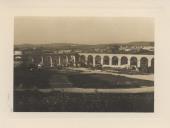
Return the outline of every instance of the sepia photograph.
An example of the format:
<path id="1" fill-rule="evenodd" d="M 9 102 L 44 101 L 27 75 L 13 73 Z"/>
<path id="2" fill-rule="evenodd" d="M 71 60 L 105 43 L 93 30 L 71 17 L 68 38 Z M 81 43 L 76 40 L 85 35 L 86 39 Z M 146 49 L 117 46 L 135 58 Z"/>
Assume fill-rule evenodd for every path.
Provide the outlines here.
<path id="1" fill-rule="evenodd" d="M 14 70 L 13 77 L 13 112 L 141 112 L 154 113 L 154 48 L 155 44 L 154 37 L 154 18 L 150 17 L 103 17 L 93 16 L 89 17 L 73 16 L 15 16 L 14 21 L 14 47 L 13 51 L 14 61 L 13 65 Z"/>

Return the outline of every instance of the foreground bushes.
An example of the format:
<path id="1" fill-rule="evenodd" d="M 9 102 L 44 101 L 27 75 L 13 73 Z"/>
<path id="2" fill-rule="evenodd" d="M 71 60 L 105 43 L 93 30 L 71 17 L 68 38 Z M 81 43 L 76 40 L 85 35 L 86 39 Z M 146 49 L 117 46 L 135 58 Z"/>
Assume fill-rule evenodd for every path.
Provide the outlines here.
<path id="1" fill-rule="evenodd" d="M 66 93 L 56 92 L 46 93 L 42 93 L 35 91 L 15 91 L 14 94 L 14 111 L 17 112 L 153 112 L 154 110 L 154 95 L 153 93 L 133 94 L 102 94 L 98 93 L 94 94 L 84 94 Z"/>

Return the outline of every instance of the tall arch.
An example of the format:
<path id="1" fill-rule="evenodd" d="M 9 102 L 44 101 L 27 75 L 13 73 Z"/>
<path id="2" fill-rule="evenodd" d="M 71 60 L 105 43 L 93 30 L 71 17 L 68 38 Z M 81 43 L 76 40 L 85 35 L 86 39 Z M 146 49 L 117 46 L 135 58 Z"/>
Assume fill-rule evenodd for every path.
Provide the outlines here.
<path id="1" fill-rule="evenodd" d="M 148 59 L 146 57 L 142 57 L 140 60 L 140 68 L 142 72 L 148 72 Z"/>
<path id="2" fill-rule="evenodd" d="M 66 55 L 62 55 L 61 57 L 60 55 L 60 61 L 61 65 L 66 66 L 68 63 L 68 59 Z"/>
<path id="3" fill-rule="evenodd" d="M 33 58 L 33 60 L 34 64 L 38 65 L 41 61 L 41 57 L 39 55 L 35 55 Z M 32 60 L 31 59 L 31 61 L 32 61 Z"/>
<path id="4" fill-rule="evenodd" d="M 68 66 L 74 66 L 75 62 L 75 61 L 72 55 L 67 55 L 68 61 Z"/>
<path id="5" fill-rule="evenodd" d="M 124 56 L 122 57 L 121 58 L 121 65 L 129 64 L 128 63 L 128 58 Z"/>
<path id="6" fill-rule="evenodd" d="M 95 58 L 95 64 L 101 64 L 101 56 L 97 55 Z"/>
<path id="7" fill-rule="evenodd" d="M 80 62 L 80 56 L 77 52 L 74 56 L 75 56 L 75 65 L 78 66 Z"/>
<path id="8" fill-rule="evenodd" d="M 85 55 L 81 55 L 80 58 L 80 64 L 83 68 L 85 65 L 85 60 L 86 62 L 85 57 Z"/>
<path id="9" fill-rule="evenodd" d="M 110 59 L 109 61 L 109 56 L 104 56 L 103 61 L 104 66 L 105 65 L 109 65 Z"/>
<path id="10" fill-rule="evenodd" d="M 133 66 L 137 66 L 137 58 L 135 57 L 131 57 L 130 61 L 130 65 Z"/>
<path id="11" fill-rule="evenodd" d="M 118 65 L 118 57 L 117 56 L 113 56 L 112 59 L 112 65 Z"/>
<path id="12" fill-rule="evenodd" d="M 44 66 L 48 66 L 46 67 L 50 66 L 50 56 L 45 56 L 44 59 Z"/>
<path id="13" fill-rule="evenodd" d="M 152 58 L 151 61 L 151 67 L 154 67 L 154 58 Z"/>
<path id="14" fill-rule="evenodd" d="M 151 72 L 154 72 L 154 58 L 152 58 L 151 61 Z"/>
<path id="15" fill-rule="evenodd" d="M 53 58 L 53 62 L 54 66 L 57 66 L 59 63 L 59 56 L 54 56 Z"/>
<path id="16" fill-rule="evenodd" d="M 88 66 L 93 66 L 93 56 L 91 55 L 90 54 L 87 58 L 87 62 Z"/>
<path id="17" fill-rule="evenodd" d="M 33 57 L 29 55 L 25 55 L 23 58 L 23 64 L 27 66 L 35 64 L 34 63 L 34 58 Z"/>
<path id="18" fill-rule="evenodd" d="M 71 55 L 69 53 L 67 56 L 67 62 L 68 66 L 73 66 L 72 61 Z"/>

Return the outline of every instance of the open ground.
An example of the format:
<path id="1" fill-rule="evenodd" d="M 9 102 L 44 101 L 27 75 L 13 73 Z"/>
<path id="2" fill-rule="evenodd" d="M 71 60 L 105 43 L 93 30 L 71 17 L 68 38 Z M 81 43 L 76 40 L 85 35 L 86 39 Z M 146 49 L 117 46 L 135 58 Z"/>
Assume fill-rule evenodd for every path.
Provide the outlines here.
<path id="1" fill-rule="evenodd" d="M 52 69 L 34 70 L 34 71 L 19 69 L 15 69 L 14 76 L 14 111 L 31 111 L 35 112 L 42 111 L 54 111 L 59 112 L 64 111 L 68 112 L 72 111 L 83 112 L 129 112 L 154 112 L 154 88 L 153 75 L 135 75 L 121 74 L 103 71 L 97 70 L 89 70 L 68 68 L 60 70 Z"/>

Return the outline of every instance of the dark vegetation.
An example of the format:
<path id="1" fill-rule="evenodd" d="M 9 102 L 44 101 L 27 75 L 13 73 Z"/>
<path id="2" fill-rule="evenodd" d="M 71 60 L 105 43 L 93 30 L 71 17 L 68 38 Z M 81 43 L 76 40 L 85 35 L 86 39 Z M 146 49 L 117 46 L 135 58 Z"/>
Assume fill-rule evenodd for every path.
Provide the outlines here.
<path id="1" fill-rule="evenodd" d="M 77 72 L 70 71 L 65 69 L 59 70 L 51 69 L 53 70 L 45 69 L 38 70 L 38 69 L 31 70 L 27 69 L 15 68 L 14 73 L 14 89 L 19 88 L 27 89 L 38 88 L 55 88 L 70 87 L 89 88 L 129 88 L 145 86 L 153 86 L 154 82 L 152 81 L 142 80 L 124 77 L 122 76 L 115 76 L 107 74 L 84 74 L 80 72 L 77 71 Z"/>
<path id="2" fill-rule="evenodd" d="M 143 71 L 141 70 L 143 69 L 139 68 L 140 71 L 139 71 L 135 69 L 131 69 L 121 68 L 107 67 L 103 67 L 102 70 L 109 72 L 120 74 L 136 75 L 146 75 L 153 74 L 154 70 L 152 67 L 146 68 L 147 69 Z"/>
<path id="3" fill-rule="evenodd" d="M 73 75 L 69 75 L 68 77 L 71 82 L 75 84 L 74 85 L 75 87 L 90 88 L 131 88 L 145 86 L 153 86 L 153 82 L 151 81 L 141 80 L 137 79 L 133 79 L 121 76 L 116 76 L 105 74 L 83 74 L 79 75 L 75 74 Z"/>
<path id="4" fill-rule="evenodd" d="M 72 87 L 95 88 L 119 88 L 123 87 L 125 88 L 147 86 L 153 86 L 153 82 L 149 81 L 145 81 L 136 79 L 130 79 L 125 77 L 119 76 L 115 76 L 103 74 L 83 74 L 80 72 L 75 72 L 67 70 L 61 69 L 63 70 L 57 70 L 51 69 L 53 70 L 46 69 L 40 70 L 36 69 L 32 70 L 27 69 L 15 68 L 14 73 L 14 111 L 17 112 L 154 112 L 154 93 L 125 94 L 109 94 L 97 93 L 91 94 L 77 93 L 68 93 L 53 91 L 44 93 L 37 90 L 39 88 L 47 88 L 68 87 Z M 30 91 L 29 90 L 25 91 L 24 90 L 20 91 L 16 91 L 15 88 L 26 89 L 34 89 Z"/>
<path id="5" fill-rule="evenodd" d="M 17 112 L 153 112 L 154 110 L 154 94 L 152 93 L 131 94 L 104 94 L 100 93 L 92 94 L 83 94 L 67 93 L 55 92 L 47 93 L 43 93 L 36 91 L 15 91 L 14 94 L 14 111 Z"/>

